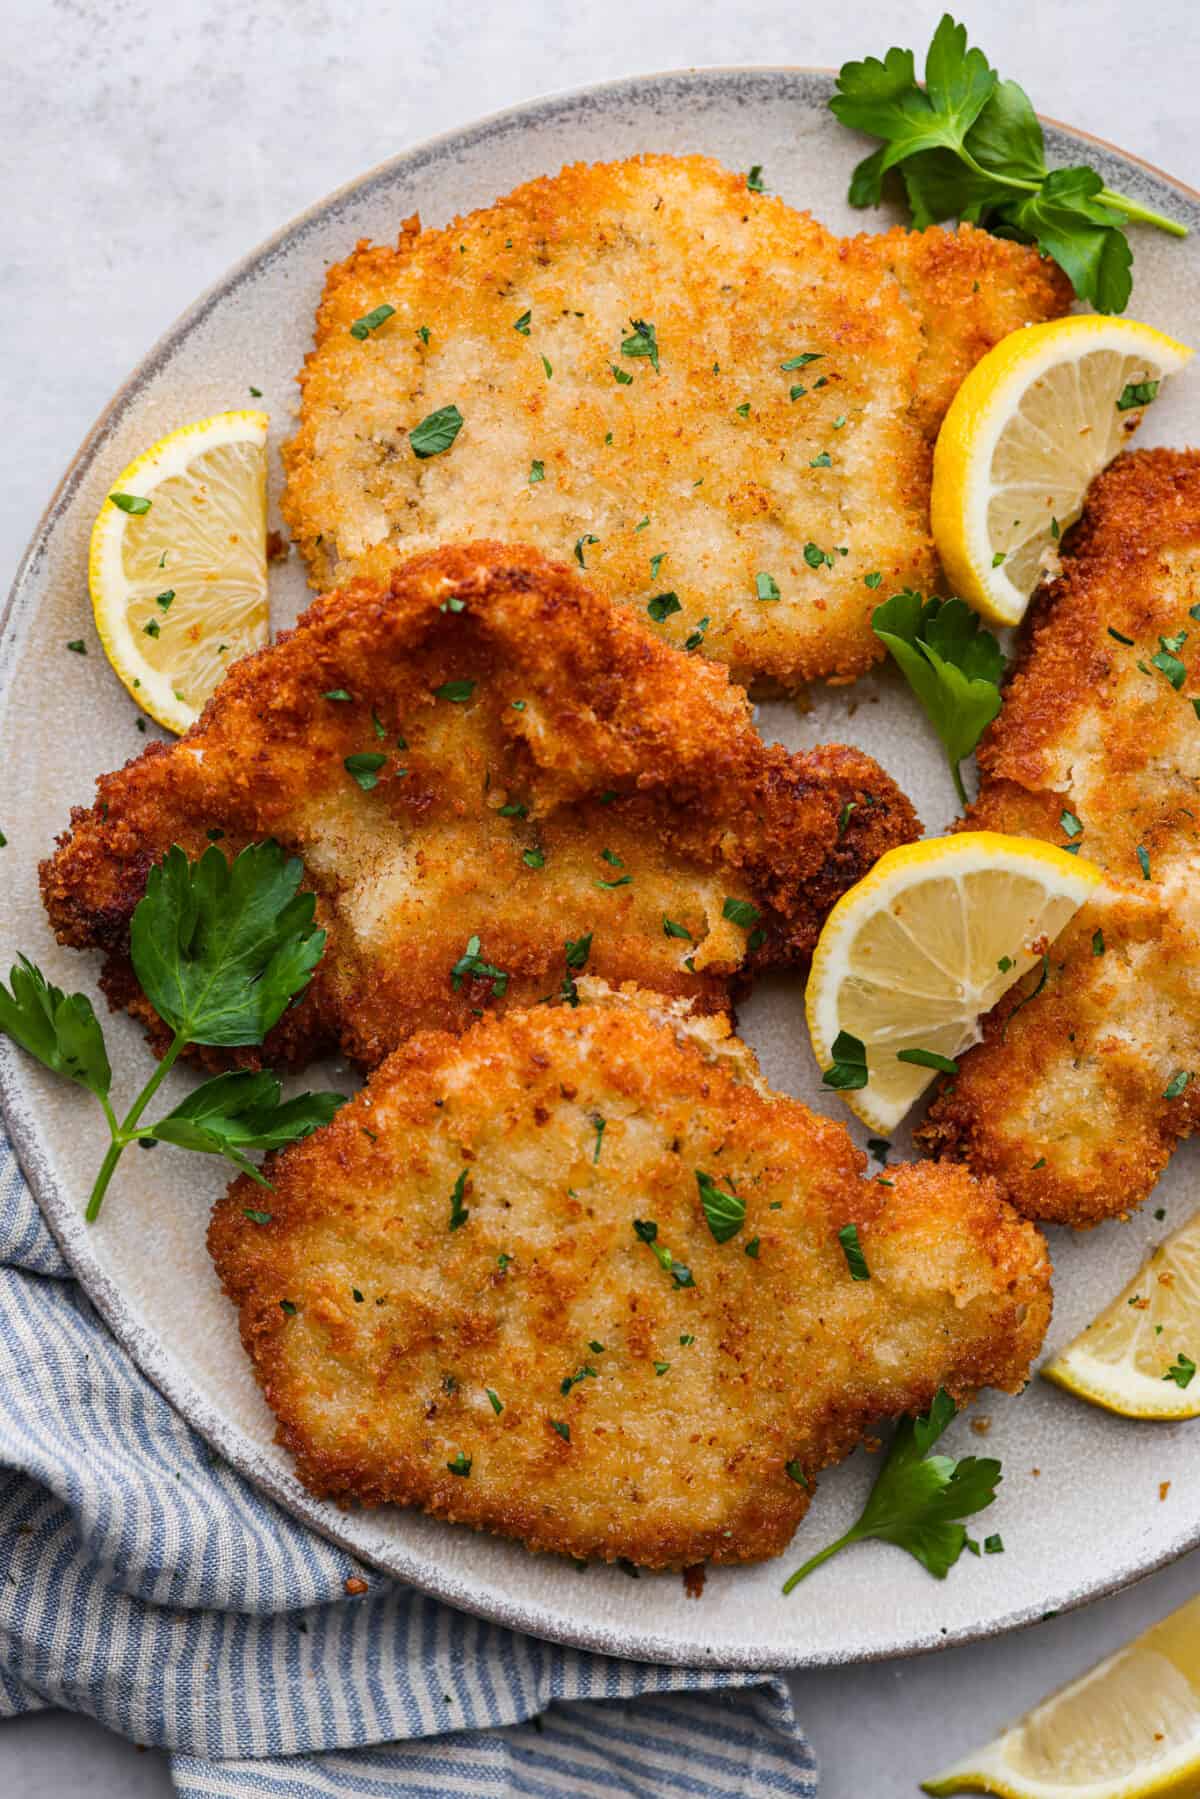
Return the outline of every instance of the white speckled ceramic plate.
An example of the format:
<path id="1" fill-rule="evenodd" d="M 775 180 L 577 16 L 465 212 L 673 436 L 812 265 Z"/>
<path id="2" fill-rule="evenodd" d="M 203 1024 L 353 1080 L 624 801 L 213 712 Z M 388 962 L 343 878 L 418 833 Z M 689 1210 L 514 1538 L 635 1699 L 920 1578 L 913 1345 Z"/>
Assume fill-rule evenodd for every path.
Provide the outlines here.
<path id="1" fill-rule="evenodd" d="M 851 1520 L 872 1474 L 861 1454 L 821 1482 L 820 1496 L 783 1562 L 710 1574 L 702 1600 L 688 1599 L 677 1576 L 628 1578 L 616 1568 L 588 1570 L 396 1509 L 355 1515 L 313 1501 L 297 1483 L 251 1375 L 203 1246 L 208 1206 L 223 1181 L 216 1163 L 168 1151 L 126 1158 L 98 1228 L 84 1227 L 81 1209 L 102 1149 L 102 1124 L 86 1095 L 55 1081 L 0 1043 L 0 1079 L 9 1129 L 50 1222 L 86 1290 L 149 1377 L 226 1458 L 284 1506 L 368 1561 L 460 1606 L 534 1632 L 624 1655 L 727 1666 L 809 1665 L 913 1651 L 1003 1630 L 1125 1584 L 1200 1542 L 1200 1425 L 1142 1426 L 1103 1415 L 1038 1381 L 1019 1399 L 985 1397 L 989 1452 L 1002 1456 L 1006 1476 L 987 1528 L 1003 1532 L 1006 1554 L 964 1561 L 941 1583 L 897 1550 L 861 1547 L 784 1600 L 779 1589 L 789 1566 Z M 272 412 L 272 451 L 290 431 L 294 376 L 304 354 L 325 268 L 363 236 L 389 240 L 414 209 L 435 225 L 569 161 L 609 158 L 646 150 L 711 153 L 736 169 L 764 163 L 769 187 L 841 230 L 892 222 L 850 213 L 843 195 L 860 147 L 827 113 L 831 77 L 807 71 L 740 70 L 659 75 L 536 102 L 405 153 L 321 204 L 252 255 L 193 308 L 143 362 L 97 424 L 52 500 L 18 575 L 5 620 L 0 680 L 0 822 L 10 841 L 3 853 L 0 967 L 24 949 L 60 984 L 94 989 L 95 967 L 53 944 L 37 898 L 36 865 L 99 774 L 143 749 L 132 706 L 108 668 L 92 632 L 84 569 L 90 523 L 114 476 L 139 449 L 175 425 L 249 402 L 252 383 Z M 949 776 L 905 691 L 885 674 L 818 697 L 808 713 L 783 703 L 762 708 L 761 727 L 791 747 L 833 738 L 859 743 L 885 763 L 916 799 L 929 831 L 942 831 L 955 811 Z M 1130 1276 L 1151 1240 L 1194 1208 L 1196 1156 L 1185 1146 L 1155 1197 L 1169 1223 L 1150 1215 L 1078 1238 L 1056 1233 L 1057 1307 L 1049 1347 L 1060 1345 Z M 807 1046 L 799 984 L 776 981 L 757 990 L 741 1018 L 771 1080 L 815 1106 L 848 1117 L 817 1082 Z M 1195 341 L 1200 235 L 1182 243 L 1137 231 L 1134 315 Z M 1094 161 L 1110 183 L 1200 229 L 1200 197 L 1115 150 L 1050 129 L 1051 162 Z M 1174 382 L 1152 412 L 1145 440 L 1181 443 L 1198 436 L 1200 376 Z M 118 1091 L 133 1091 L 148 1070 L 141 1032 L 126 1018 L 107 1024 Z M 289 622 L 306 597 L 299 568 L 272 570 L 275 624 Z M 964 1419 L 953 1428 L 951 1447 L 979 1448 Z M 62 653 L 66 640 L 87 638 L 87 658 Z"/>

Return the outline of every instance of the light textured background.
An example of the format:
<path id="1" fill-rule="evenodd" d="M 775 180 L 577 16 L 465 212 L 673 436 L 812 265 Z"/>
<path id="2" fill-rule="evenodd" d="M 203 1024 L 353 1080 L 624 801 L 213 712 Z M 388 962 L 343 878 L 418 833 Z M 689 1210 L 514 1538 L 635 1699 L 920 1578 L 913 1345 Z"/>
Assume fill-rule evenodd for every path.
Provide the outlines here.
<path id="1" fill-rule="evenodd" d="M 5 582 L 65 462 L 114 388 L 185 304 L 272 229 L 316 198 L 408 144 L 538 93 L 683 63 L 836 63 L 899 42 L 925 46 L 939 7 L 866 0 L 856 9 L 798 8 L 794 0 L 622 0 L 557 10 L 525 0 L 484 7 L 462 0 L 381 6 L 296 0 L 176 0 L 172 3 L 8 0 L 0 90 L 0 155 L 7 205 L 0 255 L 4 315 L 0 367 L 6 449 L 0 492 L 0 547 Z M 795 1678 L 796 1699 L 824 1763 L 823 1799 L 909 1799 L 918 1779 L 1200 1588 L 1200 1559 L 1196 1555 L 1114 1600 L 1018 1636 L 934 1658 Z M 1200 33 L 1190 0 L 1046 0 L 1009 4 L 958 8 L 1001 72 L 1022 81 L 1045 112 L 1111 139 L 1200 186 L 1200 125 L 1192 91 Z M 0 1796 L 57 1799 L 86 1782 L 92 1799 L 130 1799 L 170 1791 L 162 1756 L 138 1752 L 90 1724 L 53 1713 L 0 1728 Z"/>

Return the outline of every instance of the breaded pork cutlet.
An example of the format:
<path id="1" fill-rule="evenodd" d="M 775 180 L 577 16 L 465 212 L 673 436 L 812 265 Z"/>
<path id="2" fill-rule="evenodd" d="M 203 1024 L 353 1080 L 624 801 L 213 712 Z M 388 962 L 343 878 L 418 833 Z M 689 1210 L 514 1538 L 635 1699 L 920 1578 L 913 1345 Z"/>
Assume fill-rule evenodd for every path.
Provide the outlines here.
<path id="1" fill-rule="evenodd" d="M 1121 457 L 1094 483 L 1056 580 L 1041 591 L 1002 712 L 979 750 L 982 790 L 964 825 L 1034 836 L 1078 849 L 1107 871 L 1104 884 L 1047 953 L 1044 969 L 1013 988 L 985 1023 L 984 1042 L 959 1059 L 959 1073 L 935 1101 L 917 1137 L 924 1147 L 996 1177 L 1008 1198 L 1027 1215 L 1083 1227 L 1126 1212 L 1146 1198 L 1178 1141 L 1200 1122 L 1200 538 L 1200 453 L 1148 450 Z"/>
<path id="2" fill-rule="evenodd" d="M 739 677 L 791 685 L 817 677 L 851 679 L 883 654 L 868 621 L 878 593 L 930 585 L 936 571 L 928 517 L 932 441 L 950 398 L 969 369 L 1003 334 L 1067 310 L 1071 286 L 1051 261 L 969 226 L 840 239 L 778 198 L 757 194 L 709 158 L 651 155 L 609 164 L 570 166 L 438 231 L 408 220 L 395 248 L 364 243 L 330 271 L 302 384 L 301 427 L 284 453 L 288 481 L 282 509 L 321 589 L 378 565 L 381 556 L 475 535 L 532 543 L 552 556 L 578 558 L 611 595 L 647 615 L 667 640 L 728 663 Z M 453 406 L 463 421 L 449 449 L 415 431 L 423 419 Z"/>
<path id="3" fill-rule="evenodd" d="M 331 1045 L 371 1067 L 416 1028 L 463 1029 L 482 1009 L 560 997 L 583 969 L 721 1008 L 739 971 L 788 964 L 808 955 L 829 906 L 890 846 L 920 833 L 911 806 L 871 757 L 837 745 L 794 755 L 758 736 L 746 698 L 723 669 L 670 647 L 572 571 L 529 550 L 483 544 L 425 554 L 314 603 L 292 633 L 232 669 L 195 727 L 173 747 L 156 746 L 99 783 L 94 806 L 73 812 L 71 829 L 42 869 L 42 897 L 61 942 L 105 950 L 109 999 L 156 1023 L 131 973 L 127 927 L 151 866 L 175 842 L 194 857 L 215 839 L 229 852 L 271 836 L 302 859 L 329 941 L 312 985 L 266 1041 L 264 1059 L 298 1064 Z"/>
<path id="4" fill-rule="evenodd" d="M 865 1161 L 844 1128 L 769 1090 L 722 1018 L 689 1021 L 686 1005 L 584 982 L 580 1006 L 512 1012 L 458 1037 L 422 1033 L 396 1052 L 327 1128 L 270 1162 L 270 1221 L 261 1223 L 262 1189 L 240 1178 L 214 1211 L 208 1243 L 283 1441 L 311 1491 L 347 1502 L 397 1502 L 579 1558 L 626 1559 L 649 1567 L 758 1560 L 782 1552 L 807 1508 L 817 1472 L 846 1455 L 878 1418 L 927 1407 L 941 1385 L 961 1401 L 985 1385 L 1020 1388 L 1049 1321 L 1051 1272 L 1041 1234 L 960 1167 L 889 1167 L 889 1185 L 864 1179 Z M 855 1223 L 870 1278 L 854 1280 L 838 1232 Z"/>

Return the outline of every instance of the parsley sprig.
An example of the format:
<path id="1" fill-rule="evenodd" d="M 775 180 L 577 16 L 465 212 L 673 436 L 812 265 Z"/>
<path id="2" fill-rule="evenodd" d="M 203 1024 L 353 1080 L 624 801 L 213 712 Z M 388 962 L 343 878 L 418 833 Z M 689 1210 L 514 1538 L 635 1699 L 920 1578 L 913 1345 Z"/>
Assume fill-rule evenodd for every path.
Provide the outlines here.
<path id="1" fill-rule="evenodd" d="M 991 1505 L 1002 1470 L 998 1459 L 968 1457 L 958 1460 L 928 1453 L 956 1415 L 955 1403 L 945 1389 L 939 1389 L 927 1415 L 902 1419 L 860 1518 L 845 1534 L 815 1554 L 785 1581 L 782 1592 L 788 1594 L 815 1568 L 852 1543 L 876 1538 L 906 1549 L 934 1576 L 943 1579 L 962 1553 L 967 1532 L 960 1521 Z"/>
<path id="2" fill-rule="evenodd" d="M 1026 93 L 1013 81 L 1001 81 L 981 50 L 967 47 L 967 29 L 945 13 L 937 27 L 926 58 L 924 86 L 917 84 L 913 51 L 892 46 L 882 61 L 873 57 L 843 65 L 831 109 L 841 123 L 883 140 L 880 148 L 855 167 L 848 192 L 852 205 L 879 205 L 886 172 L 899 166 L 916 227 L 923 228 L 954 216 L 1024 242 L 1034 242 L 1063 268 L 1079 296 L 1104 313 L 1123 312 L 1130 298 L 1132 253 L 1124 234 L 1127 221 L 1147 222 L 1179 238 L 1187 235 L 1186 227 L 1106 187 L 1099 173 L 1085 165 L 1047 170 L 1042 128 Z"/>
<path id="3" fill-rule="evenodd" d="M 1001 707 L 1000 684 L 1006 661 L 995 636 L 982 627 L 976 615 L 961 599 L 924 599 L 920 594 L 906 589 L 875 609 L 871 617 L 874 632 L 891 652 L 946 748 L 958 796 L 964 807 L 968 802 L 960 768 L 961 761 L 971 753 Z"/>
<path id="4" fill-rule="evenodd" d="M 344 1099 L 337 1093 L 304 1093 L 282 1104 L 280 1082 L 268 1071 L 237 1070 L 208 1079 L 156 1123 L 142 1124 L 143 1113 L 183 1049 L 190 1044 L 226 1047 L 260 1044 L 293 998 L 303 992 L 324 950 L 325 932 L 314 927 L 315 896 L 298 891 L 303 866 L 271 841 L 248 846 L 230 863 L 215 846 L 192 862 L 177 844 L 154 869 L 130 923 L 130 958 L 142 991 L 174 1036 L 161 1060 L 121 1122 L 110 1100 L 112 1077 L 102 1029 L 86 994 L 63 994 L 23 955 L 11 972 L 9 989 L 0 984 L 0 1029 L 50 1070 L 85 1088 L 100 1102 L 111 1138 L 89 1198 L 85 1217 L 94 1222 L 121 1155 L 131 1142 L 161 1142 L 225 1158 L 262 1185 L 270 1185 L 247 1158 L 247 1151 L 279 1148 L 328 1122 Z"/>

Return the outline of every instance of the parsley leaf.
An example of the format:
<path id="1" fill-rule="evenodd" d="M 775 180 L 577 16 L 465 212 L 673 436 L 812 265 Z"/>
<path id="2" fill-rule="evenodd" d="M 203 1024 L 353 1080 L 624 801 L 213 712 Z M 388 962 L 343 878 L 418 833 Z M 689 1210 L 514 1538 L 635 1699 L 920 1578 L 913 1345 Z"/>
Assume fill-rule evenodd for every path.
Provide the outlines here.
<path id="1" fill-rule="evenodd" d="M 833 1062 L 823 1073 L 822 1079 L 824 1084 L 837 1090 L 859 1090 L 867 1085 L 869 1077 L 865 1046 L 861 1040 L 845 1030 L 840 1030 L 832 1046 Z"/>
<path id="2" fill-rule="evenodd" d="M 673 592 L 664 592 L 654 597 L 648 602 L 646 610 L 650 618 L 656 622 L 661 622 L 682 609 L 677 594 Z"/>
<path id="3" fill-rule="evenodd" d="M 719 1244 L 725 1243 L 737 1233 L 745 1221 L 746 1209 L 744 1200 L 735 1194 L 721 1189 L 709 1174 L 697 1168 L 695 1173 L 702 1206 L 711 1234 Z"/>
<path id="4" fill-rule="evenodd" d="M 462 1204 L 468 1175 L 468 1170 L 462 1169 L 456 1179 L 451 1193 L 448 1229 L 452 1232 L 461 1227 L 468 1219 L 470 1215 L 469 1209 Z"/>
<path id="5" fill-rule="evenodd" d="M 388 303 L 383 303 L 352 323 L 349 329 L 349 334 L 359 341 L 365 340 L 371 333 L 395 314 L 396 309 Z"/>
<path id="6" fill-rule="evenodd" d="M 455 441 L 464 423 L 463 417 L 456 405 L 450 404 L 426 416 L 409 434 L 409 444 L 415 456 L 423 460 L 448 451 Z"/>
<path id="7" fill-rule="evenodd" d="M 655 326 L 643 320 L 631 319 L 632 333 L 621 342 L 621 354 L 631 358 L 644 357 L 649 359 L 655 372 L 659 373 L 659 348 Z"/>
<path id="8" fill-rule="evenodd" d="M 876 635 L 888 646 L 946 748 L 959 800 L 966 806 L 967 797 L 959 766 L 1001 709 L 1000 682 L 1006 662 L 996 638 L 981 626 L 977 616 L 960 600 L 923 599 L 919 593 L 907 590 L 874 609 L 871 622 Z"/>
<path id="9" fill-rule="evenodd" d="M 384 767 L 388 759 L 386 753 L 376 752 L 358 752 L 344 758 L 343 765 L 363 792 L 371 791 L 378 783 L 380 770 Z"/>
<path id="10" fill-rule="evenodd" d="M 1001 81 L 979 48 L 967 48 L 966 28 L 945 14 L 936 29 L 926 58 L 924 87 L 917 83 L 913 51 L 892 47 L 882 61 L 872 58 L 843 65 L 831 109 L 841 123 L 881 139 L 882 145 L 855 168 L 848 195 L 855 207 L 880 204 L 886 172 L 899 167 L 917 229 L 955 216 L 1037 245 L 1061 264 L 1079 295 L 1104 312 L 1121 312 L 1129 300 L 1131 252 L 1124 236 L 1125 221 L 1135 218 L 1182 237 L 1186 228 L 1105 187 L 1097 172 L 1085 166 L 1047 171 L 1042 129 L 1028 97 L 1015 82 Z"/>
<path id="11" fill-rule="evenodd" d="M 870 1271 L 859 1238 L 857 1224 L 852 1222 L 842 1227 L 837 1233 L 852 1280 L 857 1282 L 870 1280 Z"/>
<path id="12" fill-rule="evenodd" d="M 787 1595 L 816 1567 L 852 1543 L 875 1538 L 906 1549 L 934 1576 L 943 1579 L 962 1553 L 967 1534 L 960 1520 L 991 1505 L 1002 1470 L 998 1460 L 967 1457 L 958 1461 L 928 1452 L 955 1416 L 955 1404 L 945 1389 L 940 1389 L 925 1417 L 905 1418 L 896 1429 L 887 1458 L 858 1521 L 844 1535 L 815 1554 L 788 1578 L 782 1590 Z"/>
<path id="13" fill-rule="evenodd" d="M 48 982 L 38 967 L 22 955 L 10 973 L 10 991 L 0 983 L 0 1029 L 51 1071 L 69 1079 L 104 1100 L 111 1087 L 111 1072 L 101 1027 L 88 997 L 81 993 L 67 995 Z"/>
<path id="14" fill-rule="evenodd" d="M 1172 1381 L 1181 1389 L 1186 1389 L 1190 1384 L 1196 1372 L 1196 1362 L 1181 1350 L 1177 1355 L 1176 1360 L 1162 1377 L 1164 1381 Z"/>
<path id="15" fill-rule="evenodd" d="M 451 969 L 451 984 L 455 992 L 460 991 L 467 976 L 477 979 L 486 979 L 492 981 L 492 995 L 497 998 L 504 997 L 510 979 L 508 973 L 487 962 L 481 954 L 481 939 L 473 934 L 468 940 L 465 951 Z"/>
<path id="16" fill-rule="evenodd" d="M 334 1092 L 305 1092 L 282 1104 L 280 1081 L 268 1071 L 237 1070 L 214 1077 L 193 1090 L 179 1105 L 142 1135 L 193 1151 L 221 1155 L 262 1185 L 270 1185 L 244 1154 L 248 1150 L 272 1150 L 305 1137 L 332 1119 L 345 1097 Z"/>

